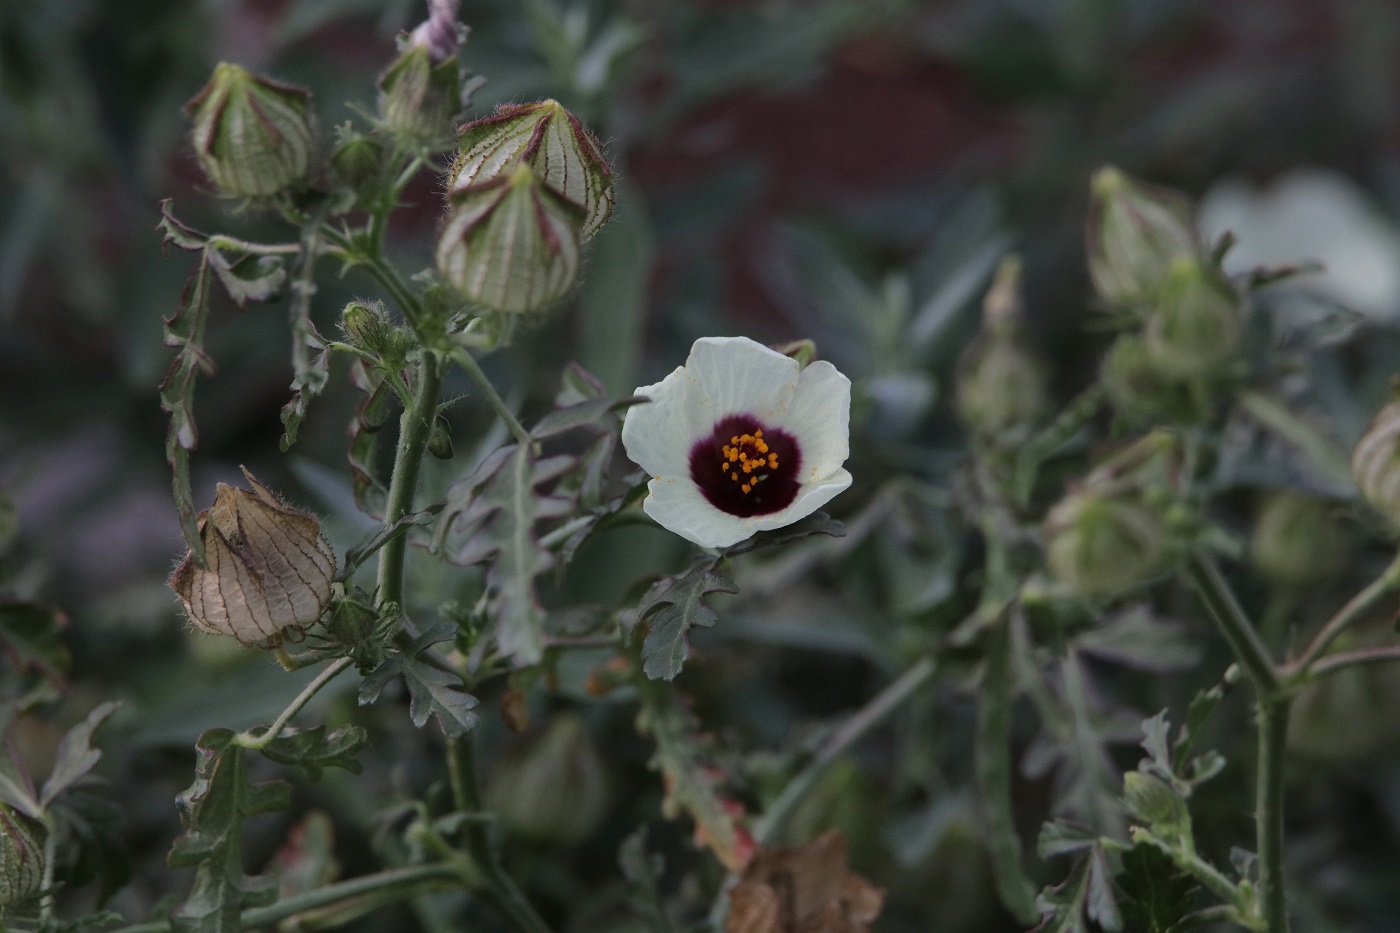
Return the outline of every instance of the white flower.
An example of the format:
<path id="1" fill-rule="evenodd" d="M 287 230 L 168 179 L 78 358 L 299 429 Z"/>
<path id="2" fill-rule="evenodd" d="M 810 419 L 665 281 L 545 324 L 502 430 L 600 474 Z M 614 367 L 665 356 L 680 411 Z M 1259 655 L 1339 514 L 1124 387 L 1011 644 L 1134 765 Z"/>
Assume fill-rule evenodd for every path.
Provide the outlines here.
<path id="1" fill-rule="evenodd" d="M 686 363 L 655 384 L 638 388 L 635 394 L 651 399 L 627 410 L 621 437 L 629 457 L 652 476 L 643 509 L 663 527 L 703 547 L 727 547 L 762 531 L 784 527 L 814 512 L 851 484 L 851 474 L 841 466 L 849 455 L 850 381 L 829 363 L 818 361 L 801 370 L 798 362 L 749 339 L 714 337 L 696 340 Z"/>

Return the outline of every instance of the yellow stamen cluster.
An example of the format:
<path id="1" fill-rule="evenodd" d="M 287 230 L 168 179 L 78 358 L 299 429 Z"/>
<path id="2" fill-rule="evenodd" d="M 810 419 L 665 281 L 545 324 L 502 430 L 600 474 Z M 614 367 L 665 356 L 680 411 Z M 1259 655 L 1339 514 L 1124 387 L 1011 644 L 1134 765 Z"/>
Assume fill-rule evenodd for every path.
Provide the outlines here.
<path id="1" fill-rule="evenodd" d="M 731 481 L 740 483 L 741 492 L 748 495 L 761 479 L 767 478 L 767 471 L 777 469 L 779 464 L 778 456 L 763 439 L 763 433 L 761 429 L 749 434 L 735 435 L 730 438 L 730 442 L 722 447 L 721 471 L 728 473 Z"/>

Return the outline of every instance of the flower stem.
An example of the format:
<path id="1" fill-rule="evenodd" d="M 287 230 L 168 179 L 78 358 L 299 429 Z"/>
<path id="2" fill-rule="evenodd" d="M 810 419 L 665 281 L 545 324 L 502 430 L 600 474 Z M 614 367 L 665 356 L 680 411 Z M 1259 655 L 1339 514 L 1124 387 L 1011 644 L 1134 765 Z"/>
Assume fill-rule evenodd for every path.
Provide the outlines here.
<path id="1" fill-rule="evenodd" d="M 336 660 L 329 665 L 308 684 L 265 731 L 257 735 L 247 732 L 240 733 L 237 740 L 239 745 L 246 749 L 261 750 L 277 738 L 290 721 L 318 692 L 352 663 L 350 657 L 343 657 Z"/>
<path id="2" fill-rule="evenodd" d="M 1359 649 L 1353 651 L 1341 652 L 1326 656 L 1310 667 L 1308 671 L 1310 679 L 1316 679 L 1355 666 L 1400 660 L 1400 645 L 1383 645 Z"/>
<path id="3" fill-rule="evenodd" d="M 1290 700 L 1286 698 L 1261 699 L 1257 700 L 1258 739 L 1256 809 L 1256 840 L 1259 868 L 1259 882 L 1264 916 L 1268 933 L 1288 933 L 1289 927 L 1283 869 L 1284 758 L 1288 727 Z"/>
<path id="4" fill-rule="evenodd" d="M 383 518 L 386 527 L 396 523 L 411 511 L 424 453 L 436 413 L 442 378 L 440 361 L 433 352 L 423 350 L 412 404 L 402 414 L 400 432 Z M 378 567 L 378 600 L 381 605 L 392 602 L 402 604 L 403 570 L 408 534 L 400 534 L 391 538 L 380 551 Z"/>
<path id="5" fill-rule="evenodd" d="M 924 657 L 917 662 L 867 702 L 830 735 L 810 762 L 790 780 L 754 827 L 753 836 L 756 843 L 771 846 L 790 815 L 827 770 L 843 753 L 930 680 L 936 668 L 932 658 Z"/>
<path id="6" fill-rule="evenodd" d="M 1379 577 L 1354 597 L 1331 618 L 1316 635 L 1300 657 L 1286 668 L 1286 674 L 1291 677 L 1305 674 L 1342 632 L 1366 613 L 1378 600 L 1400 587 L 1400 552 Z"/>
<path id="7" fill-rule="evenodd" d="M 504 870 L 491 843 L 488 823 L 478 820 L 469 820 L 462 825 L 468 849 L 487 886 L 493 901 L 520 933 L 550 933 L 550 929 L 534 909 L 514 881 Z M 455 805 L 459 811 L 469 814 L 481 813 L 483 809 L 474 758 L 474 749 L 470 737 L 448 737 L 447 752 L 451 785 Z"/>
<path id="8" fill-rule="evenodd" d="M 1190 574 L 1210 614 L 1233 650 L 1261 700 L 1273 698 L 1279 689 L 1279 675 L 1267 650 L 1252 624 L 1247 618 L 1217 567 L 1205 555 L 1193 554 L 1189 562 Z"/>
<path id="9" fill-rule="evenodd" d="M 271 905 L 244 911 L 240 917 L 242 929 L 253 929 L 269 926 L 283 919 L 312 910 L 363 899 L 368 895 L 375 895 L 376 906 L 443 888 L 461 888 L 465 874 L 465 866 L 441 862 L 387 870 L 328 885 L 282 899 Z M 163 933 L 171 929 L 169 921 L 152 921 L 120 928 L 112 933 Z"/>
<path id="10" fill-rule="evenodd" d="M 452 352 L 452 359 L 464 369 L 482 392 L 488 402 L 507 427 L 514 438 L 522 447 L 530 448 L 535 442 L 506 405 L 488 379 L 473 356 L 465 348 Z"/>

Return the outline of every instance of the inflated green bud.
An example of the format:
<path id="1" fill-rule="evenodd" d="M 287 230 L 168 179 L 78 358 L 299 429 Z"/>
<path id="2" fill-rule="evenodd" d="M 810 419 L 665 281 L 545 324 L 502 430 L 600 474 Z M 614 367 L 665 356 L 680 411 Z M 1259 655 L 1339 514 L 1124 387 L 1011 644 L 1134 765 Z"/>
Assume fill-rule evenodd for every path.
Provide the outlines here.
<path id="1" fill-rule="evenodd" d="M 225 194 L 240 197 L 265 197 L 299 185 L 309 173 L 314 142 L 309 107 L 311 94 L 306 90 L 255 75 L 236 65 L 221 61 L 205 88 L 185 106 L 193 121 L 192 141 L 196 155 L 208 178 Z"/>
<path id="2" fill-rule="evenodd" d="M 342 134 L 334 149 L 330 158 L 331 167 L 339 178 L 357 190 L 373 182 L 382 171 L 384 148 L 376 136 L 349 131 Z"/>
<path id="3" fill-rule="evenodd" d="M 501 105 L 494 115 L 463 125 L 458 136 L 459 152 L 448 174 L 448 197 L 506 172 L 518 161 L 528 162 L 544 185 L 584 210 L 581 241 L 590 239 L 612 214 L 615 198 L 612 174 L 598 141 L 582 123 L 553 99 L 525 105 Z"/>
<path id="4" fill-rule="evenodd" d="M 1354 448 L 1351 462 L 1353 477 L 1363 498 L 1388 520 L 1394 527 L 1400 528 L 1400 398 L 1383 407 L 1375 417 Z"/>
<path id="5" fill-rule="evenodd" d="M 342 312 L 341 327 L 349 341 L 358 348 L 378 357 L 391 369 L 401 367 L 405 361 L 412 339 L 405 329 L 393 323 L 382 303 L 349 302 Z"/>
<path id="6" fill-rule="evenodd" d="M 500 761 L 486 789 L 489 805 L 510 832 L 531 841 L 549 846 L 568 846 L 583 840 L 596 828 L 606 811 L 610 794 L 604 764 L 581 716 L 570 713 L 557 716 L 543 735 L 529 747 Z"/>
<path id="7" fill-rule="evenodd" d="M 1219 273 L 1199 261 L 1182 257 L 1173 263 L 1166 282 L 1150 310 L 1145 331 L 1146 346 L 1153 361 L 1166 374 L 1183 379 L 1198 378 L 1214 374 L 1235 355 L 1243 330 L 1243 316 L 1240 298 Z"/>
<path id="8" fill-rule="evenodd" d="M 409 43 L 380 78 L 378 105 L 380 119 L 385 129 L 412 144 L 429 144 L 448 141 L 451 137 L 458 117 L 463 109 L 462 70 L 455 55 L 436 61 L 427 46 Z"/>
<path id="9" fill-rule="evenodd" d="M 429 453 L 437 459 L 446 460 L 452 459 L 454 452 L 450 421 L 440 412 L 435 419 L 428 438 L 427 447 Z"/>
<path id="10" fill-rule="evenodd" d="M 1208 414 L 1208 396 L 1195 391 L 1190 384 L 1173 378 L 1162 371 L 1149 353 L 1144 338 L 1136 334 L 1124 334 L 1116 339 L 1101 363 L 1100 380 L 1116 412 L 1128 422 L 1142 425 L 1165 424 L 1187 424 L 1199 422 Z"/>
<path id="11" fill-rule="evenodd" d="M 1101 169 L 1091 181 L 1091 202 L 1087 233 L 1088 264 L 1093 284 L 1104 301 L 1114 306 L 1134 308 L 1153 301 L 1159 289 L 1166 283 L 1174 263 L 1180 258 L 1195 259 L 1201 251 L 1193 226 L 1193 210 L 1189 201 L 1179 193 L 1138 182 L 1112 166 Z"/>
<path id="12" fill-rule="evenodd" d="M 0 915 L 4 908 L 32 898 L 41 891 L 45 866 L 44 843 L 48 834 L 43 825 L 0 803 Z"/>
<path id="13" fill-rule="evenodd" d="M 581 211 L 572 203 L 557 196 L 543 184 L 528 163 L 519 162 L 507 173 L 461 191 L 451 197 L 451 211 L 437 247 L 437 265 L 445 280 L 476 303 L 503 312 L 524 313 L 540 310 L 562 297 L 575 285 L 579 266 Z"/>
<path id="14" fill-rule="evenodd" d="M 1132 771 L 1124 775 L 1124 802 L 1129 814 L 1158 834 L 1170 837 L 1185 833 L 1189 828 L 1189 814 L 1185 801 L 1163 780 L 1155 775 L 1139 771 Z"/>
<path id="15" fill-rule="evenodd" d="M 1325 580 L 1337 571 L 1345 554 L 1346 538 L 1342 528 L 1334 516 L 1332 505 L 1324 499 L 1294 491 L 1270 493 L 1259 511 L 1250 540 L 1250 557 L 1257 570 L 1276 584 L 1292 587 L 1305 587 Z"/>
<path id="16" fill-rule="evenodd" d="M 1028 427 L 1043 407 L 1046 395 L 1046 374 L 1043 366 L 1023 335 L 1020 319 L 1019 280 L 1021 265 L 1019 258 L 1012 256 L 1003 261 L 995 279 L 984 300 L 982 330 L 959 357 L 956 386 L 956 405 L 962 421 L 979 434 L 995 437 L 1013 435 Z"/>
<path id="17" fill-rule="evenodd" d="M 1161 513 L 1135 495 L 1108 493 L 1085 490 L 1073 493 L 1057 504 L 1048 514 L 1043 527 L 1043 537 L 1047 563 L 1054 576 L 1080 596 L 1093 599 L 1106 599 L 1120 594 L 1164 569 L 1168 557 L 1170 532 Z"/>

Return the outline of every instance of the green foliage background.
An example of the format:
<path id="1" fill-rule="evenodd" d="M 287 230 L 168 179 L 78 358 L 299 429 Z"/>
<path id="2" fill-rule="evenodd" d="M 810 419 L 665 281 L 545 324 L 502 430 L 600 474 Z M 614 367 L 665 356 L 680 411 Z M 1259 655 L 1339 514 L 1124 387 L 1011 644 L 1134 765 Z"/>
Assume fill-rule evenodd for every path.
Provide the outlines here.
<path id="1" fill-rule="evenodd" d="M 1091 380 L 1108 338 L 1094 332 L 1082 241 L 1089 173 L 1104 163 L 1196 195 L 1228 173 L 1263 181 L 1296 166 L 1329 166 L 1363 185 L 1384 215 L 1400 217 L 1400 10 L 1384 0 L 1254 2 L 1177 0 L 685 2 L 465 2 L 468 67 L 488 77 L 475 106 L 556 96 L 604 139 L 621 182 L 618 216 L 595 241 L 577 300 L 487 362 L 493 381 L 530 416 L 546 412 L 563 364 L 577 360 L 618 396 L 671 370 L 697 336 L 740 333 L 771 343 L 807 336 L 856 383 L 851 490 L 833 504 L 852 534 L 802 545 L 744 569 L 739 598 L 716 600 L 719 624 L 696 634 L 684 682 L 702 722 L 717 732 L 742 799 L 759 810 L 835 716 L 858 706 L 966 617 L 978 545 L 948 505 L 966 445 L 948 404 L 954 359 L 976 328 L 976 305 L 998 259 L 1010 248 L 1024 256 L 1027 316 L 1062 403 Z M 373 106 L 370 80 L 393 56 L 393 35 L 423 16 L 410 0 L 47 0 L 0 3 L 0 492 L 17 507 L 17 529 L 0 559 L 6 596 L 61 611 L 73 677 L 64 703 L 18 724 L 19 751 L 42 774 L 63 731 L 107 698 L 125 704 L 104 731 L 91 817 L 82 897 L 136 918 L 191 880 L 165 863 L 198 734 L 215 725 L 238 729 L 271 720 L 312 676 L 188 631 L 164 579 L 183 548 L 170 495 L 157 387 L 170 360 L 159 336 L 189 270 L 184 255 L 161 255 L 156 202 L 169 195 L 189 223 L 261 233 L 264 218 L 234 217 L 204 190 L 179 109 L 223 57 L 313 89 L 325 126 Z M 840 826 L 857 869 L 891 892 L 881 932 L 1019 930 L 998 904 L 971 792 L 972 668 L 950 649 L 935 686 L 829 772 L 786 829 L 791 843 Z M 1393 670 L 1381 669 L 1332 702 L 1331 720 L 1300 735 L 1290 769 L 1289 859 L 1299 930 L 1391 930 L 1400 914 L 1400 718 Z M 567 712 L 585 718 L 600 776 L 582 782 L 600 814 L 583 838 L 522 840 L 508 849 L 510 867 L 560 930 L 628 929 L 616 851 L 640 823 L 667 858 L 666 894 L 693 906 L 722 876 L 681 825 L 659 819 L 661 792 L 630 701 L 590 698 L 584 680 L 606 652 L 562 661 L 553 685 L 521 684 L 535 727 Z M 1175 622 L 1073 656 L 1085 679 L 1065 681 L 1066 717 L 1077 744 L 1052 748 L 1019 706 L 1009 727 L 1024 768 L 1012 778 L 1020 832 L 1029 842 L 1057 800 L 1108 825 L 1120 819 L 1117 777 L 1137 761 L 1141 719 L 1166 706 L 1178 721 L 1194 691 L 1215 683 L 1231 659 L 1188 594 L 1154 607 Z M 287 458 L 276 453 L 291 372 L 281 308 L 217 306 L 206 345 L 220 369 L 198 396 L 197 502 L 242 465 L 321 516 L 339 554 L 366 529 L 345 483 L 345 428 L 357 399 L 338 370 Z M 380 807 L 432 791 L 440 741 L 388 703 L 368 711 L 364 774 L 293 780 L 292 811 L 245 824 L 245 864 L 263 865 L 306 813 L 329 812 L 344 875 L 374 867 Z M 1400 364 L 1395 326 L 1322 308 L 1334 336 L 1297 360 L 1306 408 L 1343 450 L 1358 436 Z M 632 526 L 592 540 L 547 597 L 551 604 L 618 604 L 639 575 L 683 569 L 688 549 L 662 530 Z M 1210 725 L 1209 740 L 1233 765 L 1192 800 L 1200 847 L 1221 863 L 1250 835 L 1248 708 L 1231 695 Z M 1336 576 L 1305 592 L 1281 595 L 1245 574 L 1240 588 L 1261 615 L 1279 598 L 1316 617 L 1367 581 L 1388 555 L 1375 536 L 1357 530 Z M 1259 488 L 1305 484 L 1290 447 L 1242 444 L 1240 478 L 1217 519 L 1245 538 Z M 431 496 L 502 440 L 483 406 L 458 406 L 455 460 L 431 465 L 425 484 Z M 440 192 L 425 180 L 393 237 L 405 268 L 428 266 Z M 455 930 L 460 903 L 426 898 L 357 921 L 364 930 Z M 475 577 L 417 560 L 410 585 L 426 615 L 447 599 L 473 600 Z M 484 714 L 482 762 L 498 785 L 531 744 Z M 324 333 L 361 285 L 324 282 L 314 311 Z M 352 692 L 329 690 L 312 707 L 332 727 L 357 715 Z M 1062 881 L 1064 865 L 1040 863 L 1038 881 Z M 511 794 L 495 803 L 510 826 Z"/>

